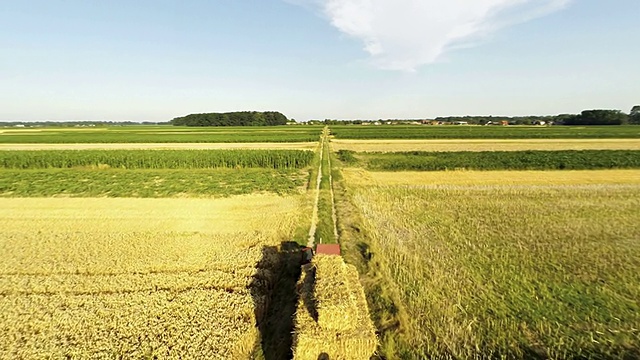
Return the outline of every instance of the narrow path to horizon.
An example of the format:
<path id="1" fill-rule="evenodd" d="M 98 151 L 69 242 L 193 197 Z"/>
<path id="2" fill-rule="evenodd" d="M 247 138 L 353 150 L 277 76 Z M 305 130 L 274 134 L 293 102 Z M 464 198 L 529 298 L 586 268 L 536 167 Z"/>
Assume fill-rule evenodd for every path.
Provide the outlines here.
<path id="1" fill-rule="evenodd" d="M 333 228 L 333 232 L 336 242 L 338 242 L 337 221 L 336 211 L 334 198 L 333 181 L 331 173 L 331 169 L 330 150 L 328 144 L 328 137 L 329 131 L 328 127 L 325 127 L 322 133 L 319 146 L 320 146 L 318 174 L 316 180 L 315 194 L 314 207 L 313 207 L 311 224 L 308 238 L 307 247 L 314 247 L 316 243 L 317 226 L 319 219 L 319 205 L 321 190 L 321 186 L 323 174 L 323 167 L 325 156 L 327 157 L 328 176 L 331 206 L 332 210 L 331 215 Z M 321 242 L 322 238 L 317 240 Z"/>

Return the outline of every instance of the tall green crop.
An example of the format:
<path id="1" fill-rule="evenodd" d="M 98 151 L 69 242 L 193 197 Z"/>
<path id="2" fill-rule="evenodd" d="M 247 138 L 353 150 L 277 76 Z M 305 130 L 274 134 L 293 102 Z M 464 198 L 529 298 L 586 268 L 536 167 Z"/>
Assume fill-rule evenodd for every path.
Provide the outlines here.
<path id="1" fill-rule="evenodd" d="M 62 150 L 60 151 L 0 151 L 0 168 L 11 169 L 73 168 L 81 167 L 141 169 L 195 169 L 218 168 L 261 168 L 284 169 L 299 169 L 310 165 L 314 155 L 312 151 L 292 150 L 112 150 L 108 151 L 88 150 Z"/>
<path id="2" fill-rule="evenodd" d="M 574 170 L 640 168 L 640 151 L 635 150 L 584 150 L 580 151 L 569 150 L 565 151 L 522 151 L 514 152 L 506 151 L 484 152 L 413 152 L 391 153 L 367 153 L 358 155 L 366 164 L 369 169 L 375 170 L 398 171 L 404 170 L 425 171 L 436 171 L 460 169 L 477 170 Z"/>

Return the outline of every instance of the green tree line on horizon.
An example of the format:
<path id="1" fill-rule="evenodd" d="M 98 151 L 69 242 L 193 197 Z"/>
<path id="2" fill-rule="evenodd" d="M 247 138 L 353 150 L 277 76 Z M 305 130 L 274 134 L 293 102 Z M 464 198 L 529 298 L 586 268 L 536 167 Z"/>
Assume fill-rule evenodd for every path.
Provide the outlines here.
<path id="1" fill-rule="evenodd" d="M 286 116 L 279 112 L 268 112 L 246 111 L 240 112 L 212 113 L 191 114 L 186 116 L 175 118 L 169 122 L 175 126 L 267 126 L 286 125 L 288 120 Z"/>
<path id="2" fill-rule="evenodd" d="M 504 121 L 508 122 L 511 125 L 534 125 L 543 124 L 570 125 L 622 125 L 629 124 L 640 125 L 640 104 L 633 107 L 628 115 L 620 110 L 608 110 L 604 109 L 588 110 L 583 111 L 579 114 L 563 114 L 547 116 L 470 116 L 456 116 L 438 117 L 434 119 L 394 119 L 362 120 L 358 119 L 354 120 L 344 120 L 326 119 L 323 121 L 315 120 L 316 123 L 323 123 L 329 125 L 352 124 L 360 124 L 370 122 L 390 122 L 394 123 L 415 122 L 430 120 L 445 123 L 465 122 L 474 125 L 499 124 Z"/>

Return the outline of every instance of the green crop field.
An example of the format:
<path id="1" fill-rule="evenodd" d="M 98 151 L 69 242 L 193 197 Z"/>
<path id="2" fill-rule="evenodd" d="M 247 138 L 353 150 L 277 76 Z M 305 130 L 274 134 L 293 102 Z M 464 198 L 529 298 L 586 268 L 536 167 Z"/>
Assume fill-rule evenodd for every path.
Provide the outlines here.
<path id="1" fill-rule="evenodd" d="M 587 127 L 571 126 L 553 126 L 549 127 L 537 126 L 430 126 L 413 125 L 409 126 L 395 125 L 366 126 L 358 125 L 344 125 L 342 126 L 331 126 L 331 133 L 338 139 L 491 139 L 567 139 L 590 138 L 640 138 L 640 126 L 591 126 Z"/>
<path id="2" fill-rule="evenodd" d="M 299 169 L 309 166 L 314 156 L 314 152 L 298 150 L 112 150 L 108 151 L 90 150 L 70 150 L 46 151 L 0 151 L 0 168 L 9 169 L 66 168 L 86 167 L 101 168 L 150 169 L 181 169 L 230 168 L 261 168 L 284 169 Z"/>
<path id="3" fill-rule="evenodd" d="M 272 192 L 284 194 L 300 191 L 308 180 L 308 168 L 314 157 L 314 152 L 298 150 L 115 150 L 107 151 L 85 150 L 65 150 L 61 151 L 0 151 L 0 196 L 7 197 L 31 196 L 118 197 L 167 197 L 178 196 L 201 197 L 225 196 L 260 192 Z"/>
<path id="4" fill-rule="evenodd" d="M 206 198 L 259 193 L 295 194 L 301 192 L 308 180 L 308 173 L 299 170 L 246 168 L 245 169 L 160 169 L 125 170 L 121 169 L 46 169 L 24 170 L 0 170 L 0 197 L 57 197 L 61 196 L 72 197 L 111 197 L 142 198 L 201 197 Z"/>
<path id="5" fill-rule="evenodd" d="M 577 150 L 555 151 L 504 151 L 482 152 L 428 152 L 356 153 L 346 150 L 339 150 L 338 157 L 343 161 L 352 165 L 359 164 L 371 170 L 388 171 L 435 171 L 460 169 L 475 170 L 577 170 L 610 169 L 640 168 L 640 151 L 634 150 Z"/>
<path id="6" fill-rule="evenodd" d="M 165 126 L 107 126 L 109 127 L 79 128 L 49 127 L 45 128 L 22 129 L 8 128 L 0 129 L 0 144 L 33 143 L 208 143 L 242 143 L 273 142 L 317 142 L 323 127 L 317 126 L 290 126 L 268 127 L 187 127 Z"/>

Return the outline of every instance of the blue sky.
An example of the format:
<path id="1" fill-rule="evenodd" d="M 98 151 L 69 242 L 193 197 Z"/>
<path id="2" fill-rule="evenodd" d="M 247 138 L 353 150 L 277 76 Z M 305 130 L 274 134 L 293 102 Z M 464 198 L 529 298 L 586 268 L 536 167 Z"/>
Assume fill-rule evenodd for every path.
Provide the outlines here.
<path id="1" fill-rule="evenodd" d="M 514 115 L 576 113 L 584 109 L 609 108 L 627 111 L 640 102 L 639 0 L 182 0 L 97 1 L 81 0 L 5 0 L 0 7 L 0 120 L 112 120 L 163 121 L 190 113 L 247 110 L 276 110 L 298 120 L 334 118 L 343 119 L 429 118 L 453 115 Z"/>

